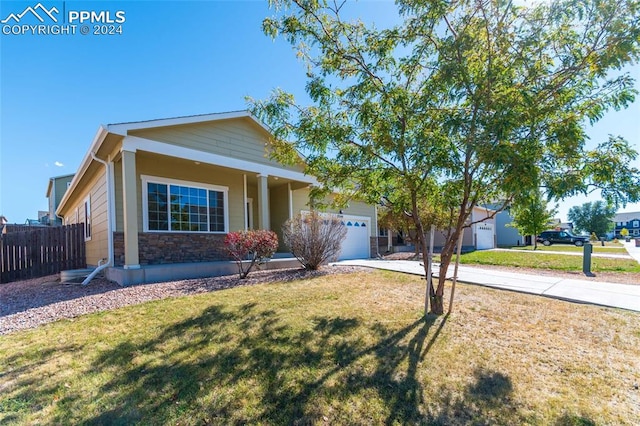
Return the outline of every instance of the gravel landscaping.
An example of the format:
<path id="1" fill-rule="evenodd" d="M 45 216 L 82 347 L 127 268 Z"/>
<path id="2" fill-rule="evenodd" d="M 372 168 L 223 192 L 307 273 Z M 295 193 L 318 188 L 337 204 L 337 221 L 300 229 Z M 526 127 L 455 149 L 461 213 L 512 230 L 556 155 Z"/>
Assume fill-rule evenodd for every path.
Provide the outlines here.
<path id="1" fill-rule="evenodd" d="M 338 273 L 349 273 L 357 271 L 370 271 L 366 268 L 340 266 L 342 267 L 326 267 L 318 271 L 306 271 L 302 269 L 289 269 L 252 272 L 247 278 L 242 280 L 236 275 L 138 285 L 126 287 L 122 287 L 103 278 L 96 278 L 87 287 L 78 284 L 60 283 L 58 275 L 4 284 L 0 284 L 0 335 L 19 330 L 32 328 L 64 318 L 71 318 L 90 313 L 109 310 L 154 300 L 220 290 L 240 286 L 289 281 Z"/>

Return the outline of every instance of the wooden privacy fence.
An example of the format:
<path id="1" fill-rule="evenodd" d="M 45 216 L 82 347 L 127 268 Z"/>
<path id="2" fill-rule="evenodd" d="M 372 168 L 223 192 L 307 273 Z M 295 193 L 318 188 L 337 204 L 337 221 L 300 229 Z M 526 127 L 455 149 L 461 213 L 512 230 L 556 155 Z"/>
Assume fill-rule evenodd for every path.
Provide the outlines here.
<path id="1" fill-rule="evenodd" d="M 1 236 L 0 253 L 0 284 L 23 279 L 40 277 L 57 273 L 63 270 L 86 268 L 86 261 L 84 235 L 84 223 L 65 226 L 47 227 L 35 227 L 29 230 L 23 230 L 16 232 L 9 232 Z"/>

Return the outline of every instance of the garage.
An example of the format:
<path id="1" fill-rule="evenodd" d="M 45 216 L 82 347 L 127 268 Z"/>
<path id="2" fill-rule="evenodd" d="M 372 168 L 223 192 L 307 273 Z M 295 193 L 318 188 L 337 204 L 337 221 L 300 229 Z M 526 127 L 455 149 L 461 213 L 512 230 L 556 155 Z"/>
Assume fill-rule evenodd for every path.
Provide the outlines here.
<path id="1" fill-rule="evenodd" d="M 476 232 L 476 250 L 482 250 L 491 249 L 495 248 L 494 241 L 494 228 L 492 223 L 486 223 L 482 222 L 477 224 L 475 228 Z"/>
<path id="2" fill-rule="evenodd" d="M 339 256 L 339 260 L 355 259 L 370 258 L 370 236 L 369 232 L 370 226 L 370 218 L 365 217 L 351 216 L 343 215 L 341 219 L 347 230 L 347 234 L 345 239 L 342 244 L 341 252 Z"/>

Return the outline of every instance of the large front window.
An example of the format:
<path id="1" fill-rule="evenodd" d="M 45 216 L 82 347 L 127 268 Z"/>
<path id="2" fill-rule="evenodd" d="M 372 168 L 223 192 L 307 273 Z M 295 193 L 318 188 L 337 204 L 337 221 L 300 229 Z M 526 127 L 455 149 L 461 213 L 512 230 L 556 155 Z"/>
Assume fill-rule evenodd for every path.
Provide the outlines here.
<path id="1" fill-rule="evenodd" d="M 170 181 L 158 178 L 143 177 L 145 192 L 144 202 L 145 206 L 145 231 L 197 232 L 227 232 L 226 208 L 227 188 L 202 184 L 178 181 Z"/>

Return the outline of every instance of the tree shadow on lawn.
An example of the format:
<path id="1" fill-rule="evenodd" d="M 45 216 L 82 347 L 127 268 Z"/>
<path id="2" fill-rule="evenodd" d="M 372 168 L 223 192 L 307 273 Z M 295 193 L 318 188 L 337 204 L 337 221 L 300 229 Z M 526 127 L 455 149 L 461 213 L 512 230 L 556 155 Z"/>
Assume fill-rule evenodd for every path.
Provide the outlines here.
<path id="1" fill-rule="evenodd" d="M 247 304 L 233 310 L 222 306 L 209 306 L 200 315 L 164 329 L 154 338 L 138 342 L 127 341 L 98 354 L 89 371 L 79 373 L 97 378 L 108 377 L 108 381 L 87 395 L 68 394 L 60 402 L 55 424 L 79 423 L 90 424 L 174 423 L 188 417 L 190 423 L 226 423 L 309 424 L 329 421 L 335 423 L 410 424 L 490 424 L 484 413 L 506 413 L 518 408 L 509 401 L 513 386 L 509 378 L 497 372 L 478 371 L 472 383 L 459 398 L 443 389 L 442 398 L 434 404 L 436 413 L 428 412 L 424 395 L 424 382 L 430 376 L 419 371 L 429 367 L 421 363 L 437 339 L 446 322 L 446 317 L 441 319 L 438 328 L 430 332 L 437 318 L 419 319 L 398 330 L 392 330 L 380 324 L 365 327 L 358 318 L 320 316 L 311 318 L 311 325 L 302 327 L 289 325 L 273 310 L 260 308 L 255 304 Z M 367 406 L 372 398 L 377 405 L 373 409 Z"/>

